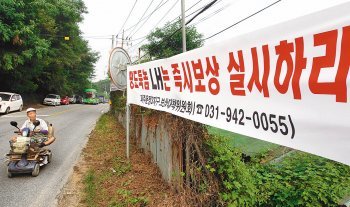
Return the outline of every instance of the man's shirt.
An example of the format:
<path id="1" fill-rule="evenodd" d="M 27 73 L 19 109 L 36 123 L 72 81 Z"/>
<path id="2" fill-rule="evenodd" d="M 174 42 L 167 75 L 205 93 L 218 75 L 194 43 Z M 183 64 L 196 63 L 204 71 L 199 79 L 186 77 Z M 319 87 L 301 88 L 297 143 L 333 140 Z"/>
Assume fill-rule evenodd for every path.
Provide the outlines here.
<path id="1" fill-rule="evenodd" d="M 44 130 L 48 131 L 48 127 L 45 121 L 39 118 L 36 118 L 37 121 L 40 121 L 40 125 L 35 128 L 37 130 Z M 28 128 L 32 131 L 34 128 L 35 127 L 33 123 L 29 120 L 29 119 L 25 121 L 21 128 L 22 131 L 24 128 Z"/>

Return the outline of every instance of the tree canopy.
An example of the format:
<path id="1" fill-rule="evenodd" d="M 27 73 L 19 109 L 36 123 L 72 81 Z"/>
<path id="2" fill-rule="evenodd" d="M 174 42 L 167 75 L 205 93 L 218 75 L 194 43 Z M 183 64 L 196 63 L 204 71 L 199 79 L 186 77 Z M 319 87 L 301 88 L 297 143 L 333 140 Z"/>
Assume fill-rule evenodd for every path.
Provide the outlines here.
<path id="1" fill-rule="evenodd" d="M 107 79 L 100 80 L 96 82 L 95 82 L 92 84 L 93 88 L 97 90 L 97 95 L 99 96 L 103 96 L 108 97 L 108 95 L 110 92 L 110 79 L 107 78 Z"/>
<path id="2" fill-rule="evenodd" d="M 156 28 L 154 32 L 150 33 L 147 37 L 149 43 L 142 46 L 142 50 L 146 52 L 152 59 L 157 59 L 170 57 L 178 54 L 182 53 L 182 33 L 180 29 L 181 27 L 181 21 L 177 21 L 173 23 L 167 23 L 164 27 L 160 28 Z M 186 27 L 186 42 L 187 50 L 191 50 L 203 46 L 203 35 L 198 32 L 194 26 Z"/>
<path id="3" fill-rule="evenodd" d="M 83 20 L 83 14 L 86 13 L 86 8 L 82 0 L 1 0 L 0 5 L 0 76 L 1 90 L 22 93 L 37 93 L 44 94 L 48 93 L 71 94 L 82 89 L 89 84 L 89 79 L 93 78 L 94 64 L 98 58 L 98 54 L 90 49 L 87 42 L 81 36 L 78 24 Z M 69 36 L 69 40 L 64 38 Z"/>

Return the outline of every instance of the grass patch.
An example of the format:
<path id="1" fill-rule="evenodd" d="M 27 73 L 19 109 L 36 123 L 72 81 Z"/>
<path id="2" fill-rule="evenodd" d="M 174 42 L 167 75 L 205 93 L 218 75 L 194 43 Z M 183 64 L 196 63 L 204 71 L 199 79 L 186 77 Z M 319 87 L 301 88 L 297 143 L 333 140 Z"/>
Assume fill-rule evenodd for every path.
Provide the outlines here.
<path id="1" fill-rule="evenodd" d="M 95 177 L 95 173 L 91 170 L 89 170 L 84 179 L 85 190 L 86 198 L 86 202 L 89 207 L 94 207 L 96 206 L 94 202 L 96 195 L 96 188 Z"/>
<path id="2" fill-rule="evenodd" d="M 131 190 L 119 189 L 115 192 L 124 198 L 124 201 L 120 203 L 115 202 L 117 201 L 112 201 L 110 205 L 110 206 L 117 207 L 122 206 L 124 207 L 132 205 L 133 206 L 147 206 L 148 204 L 148 200 L 146 197 L 140 196 L 133 196 L 133 192 Z"/>
<path id="3" fill-rule="evenodd" d="M 125 146 L 125 131 L 123 127 L 117 123 L 117 119 L 112 114 L 108 113 L 101 116 L 89 138 L 89 140 L 83 152 L 84 159 L 87 170 L 85 171 L 83 185 L 84 185 L 83 204 L 90 207 L 105 206 L 115 207 L 140 206 L 150 206 L 157 205 L 163 201 L 166 194 L 167 187 L 163 182 L 159 172 L 156 166 L 151 164 L 150 157 L 137 151 L 136 147 L 132 147 L 130 160 L 126 159 Z"/>
<path id="4" fill-rule="evenodd" d="M 122 176 L 131 171 L 131 164 L 125 158 L 124 153 L 119 150 L 118 151 L 119 143 L 116 139 L 124 135 L 120 133 L 124 130 L 122 128 L 118 130 L 116 120 L 111 114 L 103 114 L 97 123 L 95 129 L 90 136 L 87 146 L 84 150 L 84 156 L 86 159 L 89 169 L 84 179 L 85 199 L 87 206 L 91 207 L 100 206 L 123 206 L 124 200 L 128 200 L 128 197 L 123 197 L 120 202 L 120 196 L 114 189 L 119 183 L 113 182 L 120 176 Z"/>
<path id="5" fill-rule="evenodd" d="M 275 144 L 271 143 L 257 139 L 243 135 L 235 133 L 221 129 L 209 126 L 207 126 L 209 134 L 227 138 L 229 142 L 231 145 L 240 149 L 245 153 L 249 155 L 254 155 L 266 153 L 270 151 L 273 151 L 278 149 L 282 146 Z"/>

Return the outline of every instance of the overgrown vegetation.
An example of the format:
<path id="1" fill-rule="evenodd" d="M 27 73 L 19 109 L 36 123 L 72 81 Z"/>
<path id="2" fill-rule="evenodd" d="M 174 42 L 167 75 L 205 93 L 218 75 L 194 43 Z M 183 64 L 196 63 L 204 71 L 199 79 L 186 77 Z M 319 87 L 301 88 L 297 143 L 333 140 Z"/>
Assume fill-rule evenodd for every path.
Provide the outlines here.
<path id="1" fill-rule="evenodd" d="M 88 206 L 92 207 L 96 206 L 94 200 L 95 200 L 97 187 L 96 186 L 96 180 L 94 171 L 90 170 L 85 177 L 84 181 L 85 188 L 84 190 L 86 194 L 86 202 Z"/>
<path id="2" fill-rule="evenodd" d="M 117 147 L 120 143 L 116 140 L 111 141 L 111 135 L 115 135 L 120 132 L 114 132 L 115 121 L 112 117 L 107 115 L 103 115 L 99 120 L 92 135 L 91 134 L 90 142 L 93 142 L 93 146 L 89 143 L 84 152 L 85 157 L 93 162 L 91 166 L 89 166 L 89 170 L 85 176 L 84 182 L 85 188 L 85 195 L 86 204 L 90 207 L 100 206 L 101 204 L 105 202 L 104 199 L 111 199 L 108 194 L 107 190 L 104 186 L 106 182 L 115 177 L 121 176 L 130 171 L 131 167 L 130 163 L 125 163 L 125 160 L 123 158 L 115 156 L 114 154 L 116 151 Z"/>
<path id="3" fill-rule="evenodd" d="M 117 201 L 112 201 L 109 206 L 112 207 L 137 206 L 147 206 L 148 204 L 148 200 L 146 197 L 140 196 L 134 196 L 132 191 L 131 190 L 119 189 L 117 190 L 117 194 L 118 194 L 126 200 L 123 201 L 118 203 Z"/>
<path id="4" fill-rule="evenodd" d="M 223 140 L 224 139 L 216 136 L 211 136 L 207 142 L 207 146 L 209 150 L 210 156 L 208 158 L 208 162 L 212 169 L 211 171 L 215 173 L 219 177 L 220 181 L 221 188 L 220 197 L 223 203 L 227 203 L 233 206 L 254 206 L 257 202 L 258 197 L 256 196 L 258 192 L 253 176 L 254 172 L 251 168 L 242 161 L 242 153 L 235 148 L 230 145 L 227 139 Z"/>
<path id="5" fill-rule="evenodd" d="M 87 41 L 83 40 L 78 24 L 83 20 L 83 14 L 87 12 L 82 0 L 62 0 L 58 1 L 54 0 L 1 0 L 0 5 L 0 80 L 2 90 L 20 93 L 38 94 L 57 93 L 63 95 L 70 95 L 90 85 L 89 79 L 93 77 L 94 64 L 99 56 L 89 48 Z"/>
<path id="6" fill-rule="evenodd" d="M 205 142 L 210 152 L 209 164 L 213 171 L 220 180 L 220 200 L 223 205 L 234 206 L 297 206 L 337 206 L 344 197 L 350 195 L 350 167 L 330 160 L 302 152 L 298 152 L 286 157 L 279 162 L 273 163 L 261 164 L 259 159 L 253 158 L 250 162 L 244 163 L 241 152 L 230 144 L 228 140 L 222 137 L 213 136 Z"/>
<path id="7" fill-rule="evenodd" d="M 242 150 L 242 152 L 247 154 L 250 155 L 262 155 L 268 153 L 268 152 L 277 150 L 280 146 L 279 145 L 264 141 L 254 138 L 235 133 L 225 130 L 217 128 L 211 126 L 207 126 L 208 132 L 210 134 L 218 136 L 227 138 L 227 142 L 231 145 Z"/>
<path id="8" fill-rule="evenodd" d="M 101 116 L 96 125 L 95 129 L 91 134 L 87 145 L 83 152 L 84 158 L 84 166 L 80 166 L 84 174 L 83 185 L 84 190 L 82 202 L 85 206 L 93 207 L 104 206 L 116 207 L 139 206 L 150 206 L 154 205 L 165 206 L 158 204 L 167 200 L 170 195 L 167 187 L 162 181 L 160 173 L 150 160 L 150 157 L 138 151 L 131 145 L 130 159 L 128 160 L 125 155 L 125 137 L 124 128 L 120 125 L 112 114 L 108 113 Z"/>
<path id="9" fill-rule="evenodd" d="M 120 91 L 114 91 L 110 93 L 111 108 L 110 109 L 112 113 L 121 112 L 125 112 L 126 108 L 126 92 Z"/>

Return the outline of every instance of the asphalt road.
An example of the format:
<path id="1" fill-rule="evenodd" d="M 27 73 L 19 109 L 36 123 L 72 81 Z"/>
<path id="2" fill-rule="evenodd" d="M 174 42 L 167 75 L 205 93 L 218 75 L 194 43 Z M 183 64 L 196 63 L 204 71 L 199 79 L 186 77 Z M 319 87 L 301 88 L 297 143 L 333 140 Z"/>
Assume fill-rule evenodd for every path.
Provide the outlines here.
<path id="1" fill-rule="evenodd" d="M 18 122 L 20 127 L 26 119 L 26 113 L 22 112 L 12 113 L 0 116 L 0 207 L 24 207 L 41 207 L 56 206 L 57 201 L 56 197 L 68 179 L 75 163 L 78 159 L 82 149 L 86 144 L 88 136 L 94 127 L 99 117 L 110 108 L 108 104 L 101 104 L 99 105 L 75 105 L 52 107 L 38 109 L 38 117 L 48 121 L 54 125 L 56 141 L 48 147 L 53 151 L 53 158 L 52 162 L 45 166 L 41 167 L 39 177 L 34 177 L 27 175 L 16 176 L 12 178 L 7 178 L 7 165 L 3 162 L 5 155 L 9 150 L 9 138 L 13 136 L 15 129 L 8 123 L 13 120 Z"/>

